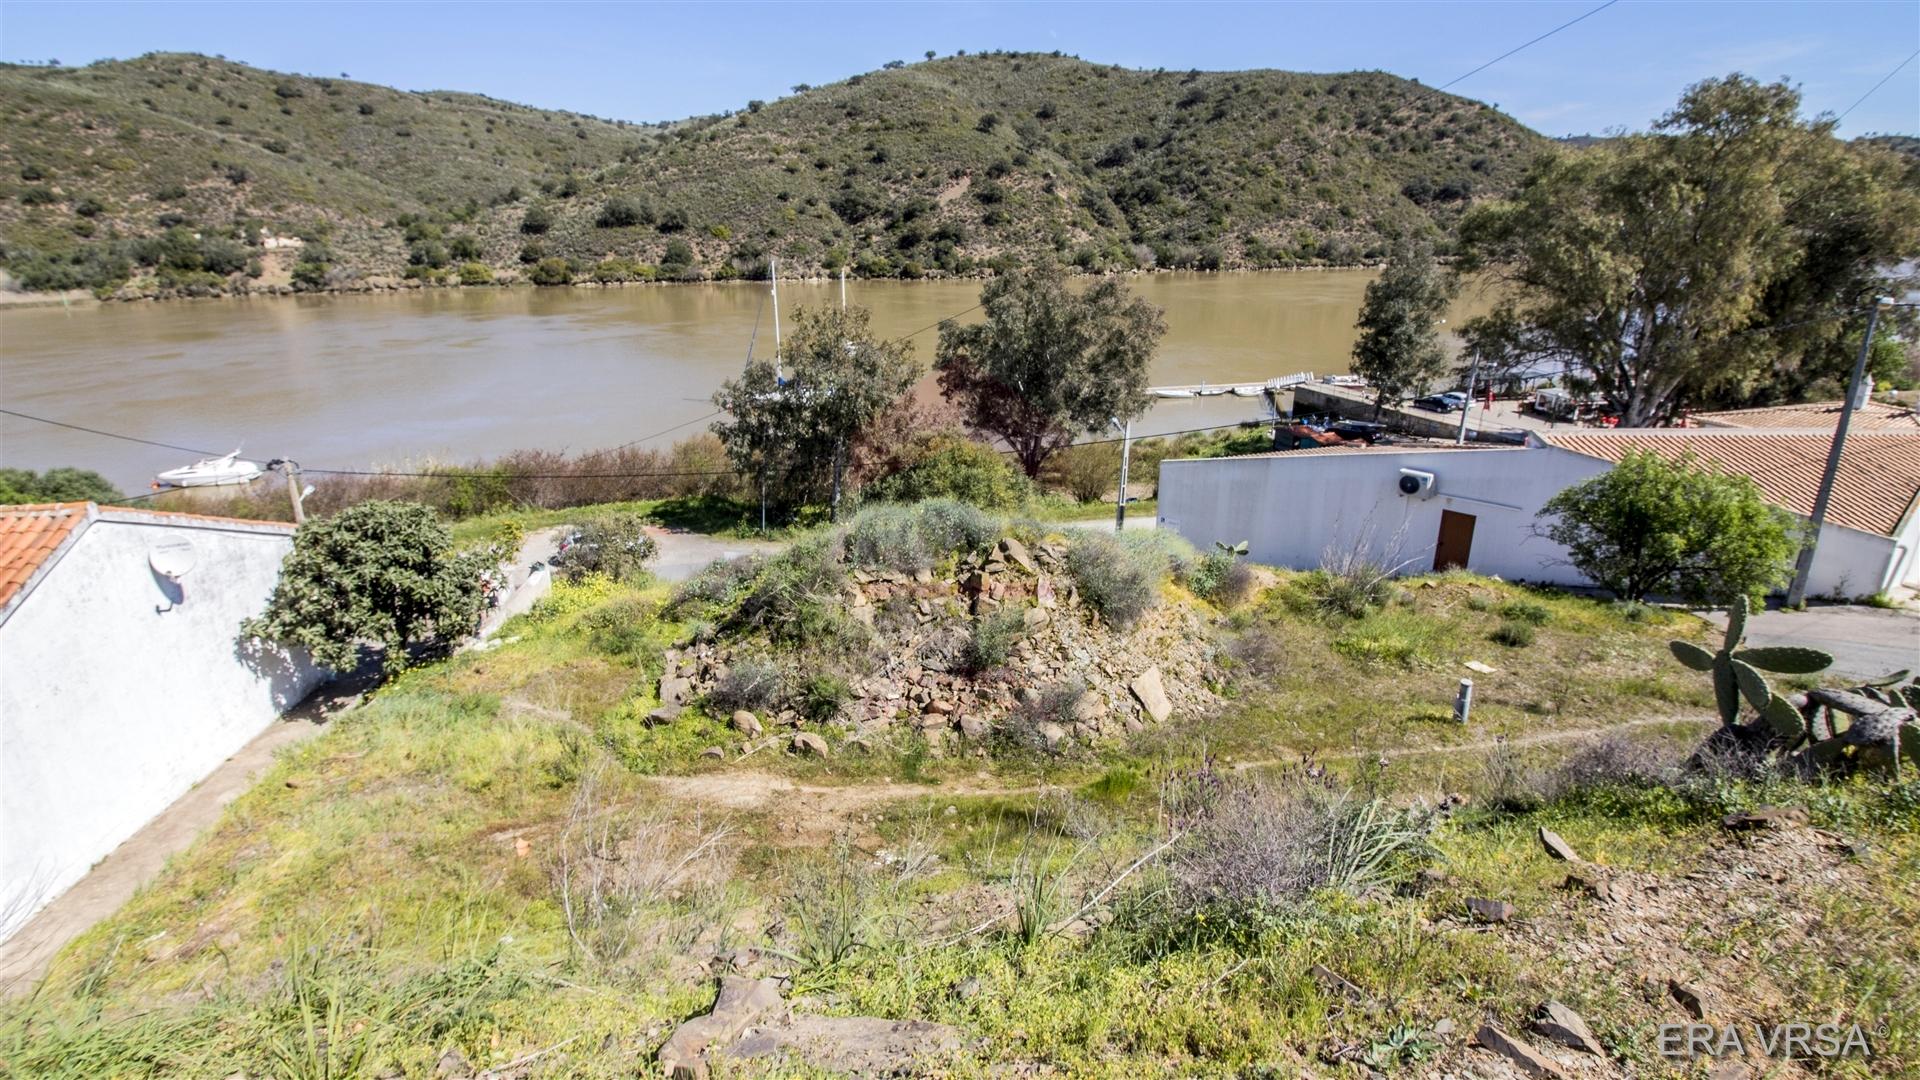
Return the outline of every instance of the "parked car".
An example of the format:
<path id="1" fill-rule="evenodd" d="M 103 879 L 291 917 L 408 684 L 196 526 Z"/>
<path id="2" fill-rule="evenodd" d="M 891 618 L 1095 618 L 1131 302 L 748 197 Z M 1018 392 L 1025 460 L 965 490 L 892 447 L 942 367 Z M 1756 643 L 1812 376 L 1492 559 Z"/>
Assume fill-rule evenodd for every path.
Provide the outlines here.
<path id="1" fill-rule="evenodd" d="M 1446 413 L 1464 410 L 1468 404 L 1468 399 L 1465 394 L 1456 391 L 1422 397 L 1416 400 L 1414 406 L 1425 410 Z"/>
<path id="2" fill-rule="evenodd" d="M 1373 443 L 1385 440 L 1387 430 L 1384 424 L 1369 421 L 1355 420 L 1341 420 L 1334 423 L 1327 429 L 1346 440 L 1359 440 Z"/>

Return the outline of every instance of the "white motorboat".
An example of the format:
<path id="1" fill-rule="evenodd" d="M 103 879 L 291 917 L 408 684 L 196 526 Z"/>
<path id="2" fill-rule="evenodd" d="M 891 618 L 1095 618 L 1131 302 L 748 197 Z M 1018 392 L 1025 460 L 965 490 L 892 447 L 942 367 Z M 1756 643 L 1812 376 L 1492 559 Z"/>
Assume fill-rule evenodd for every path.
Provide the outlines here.
<path id="1" fill-rule="evenodd" d="M 1237 396 L 1246 397 L 1255 397 L 1263 394 L 1268 390 L 1264 384 L 1248 384 L 1232 387 L 1232 393 Z"/>
<path id="2" fill-rule="evenodd" d="M 158 486 L 186 488 L 236 485 L 248 483 L 262 474 L 264 470 L 260 464 L 239 458 L 240 449 L 223 456 L 200 460 L 190 465 L 158 473 L 155 479 Z"/>
<path id="3" fill-rule="evenodd" d="M 1230 388 L 1226 386 L 1203 385 L 1195 390 L 1196 395 L 1205 397 L 1222 395 L 1228 393 Z"/>
<path id="4" fill-rule="evenodd" d="M 1155 397 L 1171 399 L 1190 398 L 1195 395 L 1192 390 L 1173 388 L 1161 388 L 1150 390 Z"/>

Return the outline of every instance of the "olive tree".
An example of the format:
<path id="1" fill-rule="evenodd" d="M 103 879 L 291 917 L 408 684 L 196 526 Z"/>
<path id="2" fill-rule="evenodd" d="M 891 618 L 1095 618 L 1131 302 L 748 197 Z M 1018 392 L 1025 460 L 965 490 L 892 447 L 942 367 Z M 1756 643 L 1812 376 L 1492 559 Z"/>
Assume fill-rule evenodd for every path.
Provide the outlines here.
<path id="1" fill-rule="evenodd" d="M 781 343 L 778 361 L 751 361 L 739 379 L 726 381 L 712 399 L 729 417 L 712 425 L 736 467 L 758 479 L 768 500 L 782 507 L 800 506 L 825 493 L 832 515 L 837 517 L 849 451 L 856 438 L 910 390 L 920 373 L 908 342 L 875 339 L 868 309 L 827 307 L 798 310 L 794 328 Z"/>
<path id="2" fill-rule="evenodd" d="M 457 553 L 451 535 L 429 507 L 416 503 L 372 500 L 300 526 L 265 611 L 242 625 L 244 636 L 308 650 L 320 665 L 338 672 L 357 668 L 362 646 L 371 644 L 384 648 L 383 666 L 392 674 L 410 664 L 409 647 L 424 645 L 448 646 L 475 629 L 483 607 L 481 577 L 491 561 L 487 553 Z"/>
<path id="3" fill-rule="evenodd" d="M 1651 595 L 1670 595 L 1695 604 L 1722 604 L 1742 595 L 1756 600 L 1785 583 L 1800 545 L 1800 525 L 1792 515 L 1768 504 L 1752 479 L 1718 471 L 1687 452 L 1671 460 L 1650 451 L 1629 451 L 1613 469 L 1559 492 L 1540 510 L 1541 534 L 1568 549 L 1571 566 L 1621 599 L 1642 600 Z"/>
<path id="4" fill-rule="evenodd" d="M 1063 270 L 1055 264 L 1013 271 L 992 281 L 980 293 L 985 320 L 975 325 L 942 324 L 935 363 L 943 394 L 959 406 L 969 427 L 1005 442 L 1029 478 L 1037 478 L 1049 457 L 1071 443 L 1077 434 L 1105 428 L 1110 418 L 1139 416 L 1149 404 L 1146 392 L 1149 368 L 1165 327 L 1160 309 L 1132 296 L 1120 280 L 1106 277 L 1076 294 L 1067 287 Z"/>

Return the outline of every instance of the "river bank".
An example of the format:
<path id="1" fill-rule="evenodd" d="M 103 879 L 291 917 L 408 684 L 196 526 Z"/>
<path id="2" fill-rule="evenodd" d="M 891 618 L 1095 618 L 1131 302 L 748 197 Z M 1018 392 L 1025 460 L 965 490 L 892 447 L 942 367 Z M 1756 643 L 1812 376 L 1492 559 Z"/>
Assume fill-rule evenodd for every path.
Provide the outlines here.
<path id="1" fill-rule="evenodd" d="M 767 278 L 633 280 L 629 281 L 576 280 L 561 284 L 537 284 L 508 269 L 506 277 L 483 283 L 373 275 L 348 284 L 315 288 L 280 282 L 269 284 L 234 283 L 219 289 L 204 285 L 168 289 L 155 285 L 126 285 L 105 296 L 83 289 L 43 292 L 22 291 L 0 270 L 0 311 L 14 308 L 103 306 L 112 304 L 185 300 L 242 300 L 296 296 L 317 297 L 525 289 L 592 290 L 702 286 L 765 286 Z M 1240 268 L 1208 270 L 1145 268 L 1094 273 L 1076 271 L 1076 276 L 1091 278 L 1216 277 L 1311 274 L 1377 273 L 1379 263 L 1347 266 L 1306 266 L 1258 269 Z M 866 278 L 848 275 L 848 286 L 880 283 L 911 284 L 922 282 L 986 282 L 996 275 L 984 267 L 980 272 L 964 274 L 931 272 L 916 278 Z M 781 277 L 782 284 L 837 285 L 840 279 L 833 276 Z"/>

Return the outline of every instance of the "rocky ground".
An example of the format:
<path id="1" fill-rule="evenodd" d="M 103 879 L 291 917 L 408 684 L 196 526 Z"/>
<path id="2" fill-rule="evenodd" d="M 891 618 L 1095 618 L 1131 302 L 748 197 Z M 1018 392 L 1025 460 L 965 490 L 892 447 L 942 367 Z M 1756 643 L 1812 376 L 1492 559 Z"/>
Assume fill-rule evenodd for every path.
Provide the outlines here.
<path id="1" fill-rule="evenodd" d="M 1064 545 L 1045 541 L 1031 551 L 1017 539 L 1007 536 L 989 554 L 962 558 L 951 574 L 853 570 L 844 601 L 854 618 L 876 632 L 879 669 L 852 682 L 852 698 L 831 732 L 839 740 L 870 741 L 904 725 L 918 729 L 936 754 L 958 739 L 955 751 L 984 755 L 986 740 L 1007 731 L 1009 718 L 1024 706 L 1032 712 L 1031 734 L 1043 749 L 1055 752 L 1145 730 L 1175 715 L 1198 716 L 1218 706 L 1206 684 L 1216 651 L 1205 614 L 1188 604 L 1162 604 L 1125 631 L 1110 628 L 1092 614 L 1064 572 Z M 725 641 L 710 638 L 668 652 L 654 719 L 671 723 L 682 708 L 711 694 L 741 658 L 761 654 L 763 645 L 752 639 Z M 1007 664 L 985 673 L 969 673 L 959 658 L 971 621 L 1004 610 L 1020 611 L 1023 629 Z M 793 708 L 763 714 L 744 709 L 733 714 L 734 729 L 750 740 L 741 749 L 748 752 L 767 727 L 788 729 L 793 749 L 829 753 L 832 746 Z M 1048 708 L 1049 695 L 1062 696 L 1056 708 Z"/>

